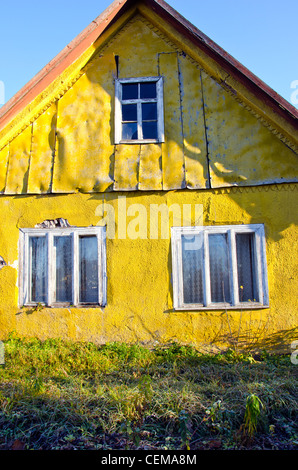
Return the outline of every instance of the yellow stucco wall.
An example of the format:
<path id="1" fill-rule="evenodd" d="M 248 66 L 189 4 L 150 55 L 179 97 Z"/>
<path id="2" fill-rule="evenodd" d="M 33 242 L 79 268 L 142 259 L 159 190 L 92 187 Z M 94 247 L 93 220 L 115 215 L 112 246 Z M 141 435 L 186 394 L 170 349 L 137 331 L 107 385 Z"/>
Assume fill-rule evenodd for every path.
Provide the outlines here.
<path id="1" fill-rule="evenodd" d="M 0 136 L 0 254 L 8 264 L 0 272 L 0 340 L 14 330 L 20 335 L 44 337 L 52 336 L 101 343 L 108 341 L 141 341 L 147 343 L 177 341 L 201 346 L 227 344 L 226 338 L 230 331 L 248 341 L 261 338 L 263 347 L 289 345 L 297 324 L 296 278 L 297 222 L 296 202 L 297 198 L 297 146 L 289 138 L 289 132 L 282 133 L 258 113 L 256 103 L 249 104 L 239 93 L 228 91 L 228 78 L 213 62 L 172 32 L 172 28 L 143 6 L 137 15 L 128 12 L 121 18 L 27 109 Z M 200 223 L 207 225 L 264 223 L 266 232 L 269 292 L 269 309 L 237 311 L 173 311 L 173 304 L 170 238 L 151 238 L 149 218 L 138 219 L 137 207 L 149 215 L 151 206 L 164 203 L 168 206 L 188 204 L 199 207 Z M 116 210 L 116 235 L 107 239 L 107 306 L 103 308 L 43 308 L 39 311 L 18 307 L 18 241 L 20 228 L 31 228 L 47 219 L 64 218 L 73 226 L 88 226 L 100 223 L 104 203 Z M 164 82 L 165 142 L 157 144 L 114 145 L 114 82 L 117 73 L 120 78 L 163 75 Z M 119 203 L 122 211 L 126 203 L 126 222 L 117 218 Z M 119 67 L 117 72 L 115 55 L 119 57 Z M 227 79 L 223 88 L 220 79 Z"/>
<path id="2" fill-rule="evenodd" d="M 0 233 L 0 252 L 8 265 L 0 270 L 0 328 L 2 339 L 11 331 L 16 331 L 20 336 L 55 337 L 100 343 L 111 341 L 142 342 L 150 344 L 174 341 L 193 344 L 198 347 L 227 345 L 226 338 L 231 330 L 237 337 L 240 324 L 240 338 L 250 342 L 260 337 L 262 347 L 271 348 L 274 344 L 288 347 L 295 334 L 297 323 L 297 278 L 297 259 L 293 253 L 297 248 L 297 226 L 294 219 L 297 195 L 297 185 L 285 185 L 250 188 L 233 188 L 218 190 L 187 191 L 144 193 L 112 193 L 87 195 L 79 194 L 52 196 L 32 196 L 2 197 L 0 201 L 2 218 Z M 192 206 L 192 221 L 199 216 L 199 221 L 205 225 L 218 225 L 248 223 L 265 223 L 270 307 L 265 309 L 237 311 L 173 311 L 171 248 L 169 237 L 153 239 L 155 233 L 151 226 L 152 214 L 149 209 L 153 204 L 180 205 L 182 212 L 184 203 Z M 86 226 L 106 223 L 107 213 L 102 211 L 104 203 L 115 209 L 116 232 L 113 237 L 113 227 L 108 224 L 107 253 L 107 306 L 103 308 L 43 308 L 39 311 L 34 311 L 30 308 L 19 308 L 17 304 L 18 242 L 20 228 L 32 227 L 44 220 L 63 217 L 73 226 Z M 196 205 L 203 210 L 194 211 Z M 142 219 L 142 229 L 137 225 Z M 122 219 L 125 212 L 126 223 Z M 147 232 L 142 230 L 147 224 Z"/>

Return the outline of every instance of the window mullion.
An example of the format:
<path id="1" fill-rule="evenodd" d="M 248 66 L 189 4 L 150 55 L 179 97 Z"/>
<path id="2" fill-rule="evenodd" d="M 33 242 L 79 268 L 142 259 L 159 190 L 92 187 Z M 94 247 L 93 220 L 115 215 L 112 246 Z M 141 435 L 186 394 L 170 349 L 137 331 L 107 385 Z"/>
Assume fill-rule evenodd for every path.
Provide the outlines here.
<path id="1" fill-rule="evenodd" d="M 122 99 L 122 87 L 118 80 L 116 80 L 115 85 L 115 114 L 114 118 L 115 124 L 115 137 L 116 143 L 120 142 L 122 138 L 122 107 L 121 103 Z"/>
<path id="2" fill-rule="evenodd" d="M 24 247 L 24 257 L 23 268 L 25 273 L 23 287 L 23 301 L 25 305 L 28 301 L 31 301 L 30 288 L 31 283 L 30 280 L 30 271 L 31 271 L 30 267 L 31 263 L 30 264 L 29 247 L 29 238 L 28 234 L 25 234 Z"/>
<path id="3" fill-rule="evenodd" d="M 232 305 L 237 305 L 239 302 L 239 293 L 238 278 L 237 259 L 236 242 L 235 231 L 233 230 L 229 230 L 228 233 L 229 247 L 231 264 L 230 262 L 230 281 L 231 291 Z"/>
<path id="4" fill-rule="evenodd" d="M 139 99 L 137 103 L 137 117 L 138 121 L 137 125 L 138 129 L 138 139 L 141 140 L 143 139 L 143 135 L 142 120 L 142 103 Z"/>
<path id="5" fill-rule="evenodd" d="M 258 292 L 259 302 L 264 303 L 265 299 L 264 300 L 263 279 L 262 267 L 261 262 L 260 255 L 262 252 L 261 242 L 261 238 L 258 232 L 256 230 L 254 240 L 255 238 L 255 249 L 254 251 L 255 255 L 255 260 L 252 260 L 255 262 L 256 266 L 256 270 L 257 278 L 256 283 Z"/>
<path id="6" fill-rule="evenodd" d="M 161 77 L 157 82 L 156 84 L 157 90 L 157 106 L 158 136 L 158 140 L 160 141 L 164 141 L 164 115 L 163 94 L 163 81 Z"/>
<path id="7" fill-rule="evenodd" d="M 26 253 L 27 259 L 28 265 L 27 263 L 28 268 L 27 275 L 27 300 L 28 302 L 32 302 L 32 246 L 30 242 L 30 237 L 28 237 L 26 245 Z"/>
<path id="8" fill-rule="evenodd" d="M 106 305 L 107 301 L 107 269 L 106 262 L 107 264 L 106 258 L 107 260 L 106 249 L 106 226 L 101 229 L 100 243 L 101 247 L 101 257 L 100 261 L 102 269 L 101 271 L 102 273 L 102 277 L 101 294 L 100 294 L 102 301 L 102 305 Z"/>
<path id="9" fill-rule="evenodd" d="M 97 253 L 98 273 L 98 301 L 99 305 L 103 305 L 103 277 L 104 275 L 102 262 L 103 258 L 102 247 L 102 238 L 103 237 L 98 234 L 97 235 Z"/>
<path id="10" fill-rule="evenodd" d="M 47 268 L 48 270 L 47 274 L 48 278 L 47 301 L 47 303 L 50 307 L 54 301 L 56 296 L 56 286 L 55 279 L 56 281 L 55 271 L 56 259 L 55 252 L 53 244 L 53 240 L 54 238 L 52 233 L 47 233 L 46 238 L 47 236 L 47 246 L 48 264 Z"/>
<path id="11" fill-rule="evenodd" d="M 73 247 L 73 261 L 72 270 L 73 270 L 72 274 L 73 284 L 72 288 L 73 292 L 73 303 L 75 306 L 78 305 L 79 301 L 79 238 L 78 233 L 74 232 L 72 233 Z"/>
<path id="12" fill-rule="evenodd" d="M 181 234 L 176 232 L 172 228 L 171 232 L 172 244 L 172 255 L 174 268 L 172 273 L 173 277 L 173 305 L 175 309 L 180 306 L 184 303 L 183 288 L 182 260 L 181 238 Z"/>
<path id="13" fill-rule="evenodd" d="M 182 249 L 181 234 L 178 235 L 180 236 L 176 238 L 175 248 L 175 255 L 177 262 L 177 268 L 178 266 L 177 272 L 178 278 L 177 280 L 179 288 L 178 293 L 178 297 L 176 300 L 177 304 L 180 305 L 184 304 L 184 287 L 183 282 L 184 284 L 183 276 L 183 272 L 182 253 Z"/>
<path id="14" fill-rule="evenodd" d="M 204 273 L 203 279 L 204 287 L 204 304 L 205 306 L 209 306 L 211 302 L 211 291 L 210 274 L 209 253 L 209 249 L 208 232 L 205 230 L 203 233 L 203 245 Z"/>

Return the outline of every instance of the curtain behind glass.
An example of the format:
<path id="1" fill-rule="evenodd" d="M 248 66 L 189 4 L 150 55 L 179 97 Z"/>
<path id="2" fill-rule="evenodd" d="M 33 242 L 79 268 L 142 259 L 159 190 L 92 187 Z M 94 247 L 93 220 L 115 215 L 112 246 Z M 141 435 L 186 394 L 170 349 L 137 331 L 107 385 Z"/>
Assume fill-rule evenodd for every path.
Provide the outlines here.
<path id="1" fill-rule="evenodd" d="M 238 274 L 239 292 L 239 301 L 247 302 L 248 301 L 258 301 L 258 296 L 257 291 L 254 280 L 256 277 L 254 271 L 255 271 L 254 262 L 254 233 L 240 233 L 236 235 L 237 263 Z"/>
<path id="2" fill-rule="evenodd" d="M 73 257 L 72 250 L 72 236 L 55 236 L 54 239 L 54 246 L 56 250 L 56 302 L 72 302 L 72 261 Z"/>
<path id="3" fill-rule="evenodd" d="M 31 302 L 40 302 L 45 303 L 47 299 L 47 265 L 48 267 L 47 258 L 47 242 L 46 237 L 30 237 L 29 242 L 29 246 L 30 258 L 31 262 L 30 269 L 31 284 L 30 299 Z"/>
<path id="4" fill-rule="evenodd" d="M 98 251 L 97 236 L 81 236 L 79 239 L 79 255 L 80 285 L 80 303 L 98 303 Z"/>
<path id="5" fill-rule="evenodd" d="M 203 289 L 203 258 L 202 235 L 188 236 L 182 236 L 181 240 L 182 242 L 183 287 L 184 303 L 189 304 L 204 304 Z"/>
<path id="6" fill-rule="evenodd" d="M 208 236 L 209 244 L 210 275 L 211 287 L 211 302 L 217 303 L 222 302 L 230 303 L 231 301 L 230 289 L 229 272 L 228 245 L 226 234 L 211 234 Z"/>

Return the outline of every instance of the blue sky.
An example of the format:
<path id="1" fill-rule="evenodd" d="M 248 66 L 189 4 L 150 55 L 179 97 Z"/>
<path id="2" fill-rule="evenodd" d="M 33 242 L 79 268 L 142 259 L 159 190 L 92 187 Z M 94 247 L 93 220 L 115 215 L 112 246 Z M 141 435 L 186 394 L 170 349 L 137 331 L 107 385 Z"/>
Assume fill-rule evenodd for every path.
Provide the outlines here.
<path id="1" fill-rule="evenodd" d="M 167 0 L 170 5 L 288 101 L 298 108 L 298 103 L 293 102 L 293 94 L 298 87 L 298 0 L 208 0 Z M 1 53 L 0 70 L 0 84 L 4 85 L 4 99 L 0 97 L 0 106 L 7 101 L 108 6 L 112 3 L 112 0 L 53 0 L 46 2 L 36 0 L 3 0 L 0 9 L 0 49 Z"/>

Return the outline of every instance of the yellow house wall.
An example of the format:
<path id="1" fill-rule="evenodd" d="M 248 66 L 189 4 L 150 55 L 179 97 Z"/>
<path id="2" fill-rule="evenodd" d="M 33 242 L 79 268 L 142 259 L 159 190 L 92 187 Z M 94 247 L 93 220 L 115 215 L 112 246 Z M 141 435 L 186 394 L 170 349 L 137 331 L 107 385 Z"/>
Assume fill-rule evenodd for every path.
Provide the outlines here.
<path id="1" fill-rule="evenodd" d="M 141 341 L 145 343 L 176 341 L 193 344 L 199 347 L 225 345 L 230 333 L 248 341 L 261 339 L 263 347 L 289 345 L 297 324 L 296 277 L 297 222 L 296 201 L 297 138 L 288 126 L 284 136 L 281 131 L 284 122 L 274 128 L 269 110 L 267 122 L 260 111 L 261 104 L 244 93 L 239 84 L 231 84 L 225 73 L 200 51 L 196 50 L 167 24 L 143 6 L 136 15 L 131 11 L 121 18 L 94 44 L 0 134 L 0 254 L 8 264 L 0 272 L 0 340 L 14 330 L 21 335 L 45 338 L 51 336 L 83 341 Z M 170 237 L 151 238 L 150 218 L 139 217 L 137 209 L 148 214 L 154 205 L 177 205 L 183 211 L 183 205 L 198 206 L 199 223 L 208 225 L 264 223 L 266 232 L 270 308 L 266 309 L 238 311 L 173 311 Z M 33 227 L 46 219 L 65 218 L 73 226 L 86 226 L 99 224 L 106 206 L 116 212 L 116 234 L 107 239 L 107 307 L 89 309 L 71 308 L 34 310 L 18 307 L 18 249 L 19 229 Z M 114 145 L 114 83 L 117 76 L 121 78 L 163 75 L 164 94 L 165 141 L 158 144 Z M 113 225 L 107 223 L 108 234 L 113 235 Z M 192 224 L 198 221 L 193 214 Z"/>
<path id="2" fill-rule="evenodd" d="M 233 188 L 217 190 L 155 192 L 151 193 L 131 192 L 96 194 L 74 194 L 49 196 L 2 196 L 0 200 L 2 219 L 0 231 L 0 254 L 8 264 L 0 270 L 0 330 L 2 340 L 13 330 L 22 336 L 34 336 L 44 339 L 48 337 L 60 337 L 77 341 L 92 341 L 99 343 L 114 341 L 141 342 L 145 344 L 164 343 L 175 341 L 192 344 L 200 348 L 227 346 L 227 335 L 232 334 L 249 343 L 255 341 L 262 348 L 290 347 L 290 341 L 295 338 L 297 322 L 297 302 L 295 294 L 297 290 L 297 259 L 294 254 L 297 247 L 297 223 L 294 219 L 298 186 L 285 184 L 252 188 Z M 169 209 L 175 203 L 183 211 L 184 205 L 191 205 L 192 211 L 191 223 L 215 225 L 250 223 L 265 223 L 270 307 L 265 309 L 236 311 L 173 311 L 172 271 L 170 237 L 159 230 L 157 239 L 151 210 L 165 203 Z M 65 217 L 73 226 L 83 226 L 107 224 L 107 306 L 103 308 L 43 308 L 39 310 L 18 307 L 18 249 L 19 229 L 33 227 L 44 220 Z M 115 235 L 112 220 L 107 215 L 112 213 L 112 207 L 115 212 Z M 170 225 L 180 224 L 176 213 L 176 219 L 170 218 Z"/>

